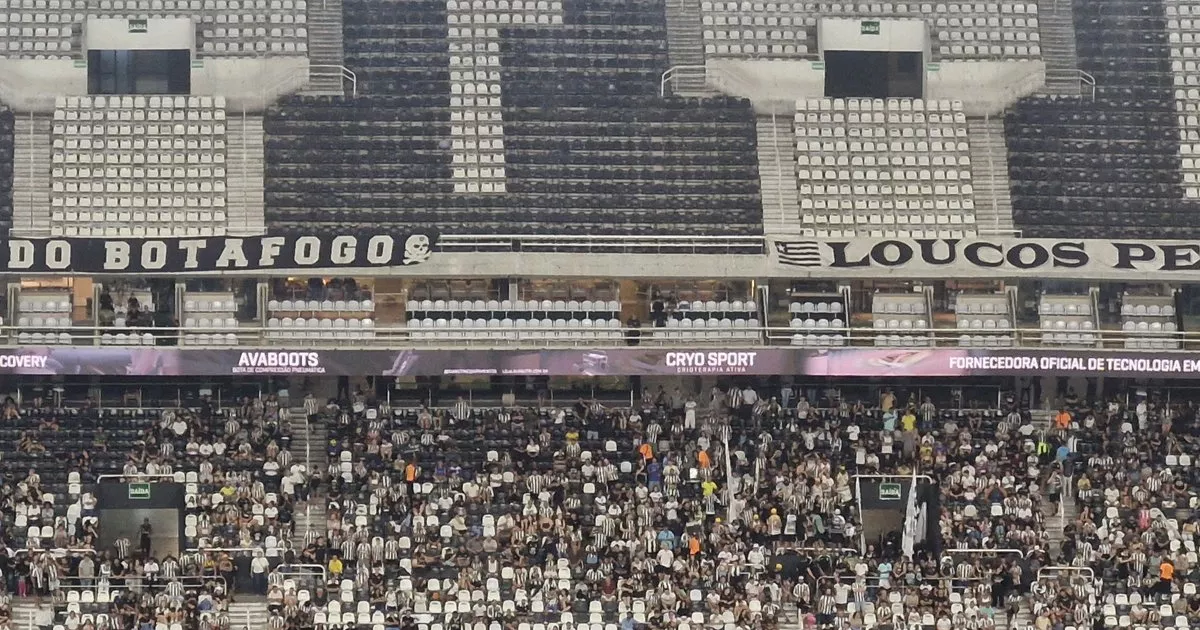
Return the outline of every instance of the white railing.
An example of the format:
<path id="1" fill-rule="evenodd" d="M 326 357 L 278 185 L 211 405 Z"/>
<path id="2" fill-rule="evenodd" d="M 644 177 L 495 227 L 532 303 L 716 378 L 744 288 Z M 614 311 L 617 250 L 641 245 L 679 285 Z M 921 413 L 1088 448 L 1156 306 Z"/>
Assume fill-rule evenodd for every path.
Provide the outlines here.
<path id="1" fill-rule="evenodd" d="M 665 253 L 687 254 L 696 253 L 745 253 L 751 249 L 762 250 L 765 246 L 765 238 L 758 236 L 686 236 L 663 235 L 649 236 L 597 235 L 580 234 L 574 235 L 464 235 L 444 234 L 438 237 L 435 247 L 437 251 L 451 253 L 478 252 L 527 252 L 612 253 Z"/>
<path id="2" fill-rule="evenodd" d="M 676 80 L 684 76 L 690 76 L 694 77 L 698 75 L 705 80 L 707 76 L 706 65 L 680 65 L 671 67 L 664 72 L 661 78 L 660 87 L 660 96 L 666 97 L 669 92 L 673 92 Z M 667 90 L 669 85 L 672 90 Z"/>
<path id="3" fill-rule="evenodd" d="M 900 348 L 916 352 L 930 348 L 999 349 L 1016 347 L 1075 350 L 1092 349 L 1126 350 L 1146 353 L 1200 349 L 1200 332 L 1091 330 L 1091 343 L 1065 342 L 1056 336 L 1067 331 L 1032 328 L 994 329 L 922 328 L 901 329 L 861 327 L 808 329 L 794 329 L 786 326 L 752 327 L 644 328 L 612 327 L 574 328 L 537 326 L 513 327 L 414 327 L 391 325 L 366 329 L 274 327 L 248 324 L 233 328 L 152 328 L 124 329 L 81 327 L 55 329 L 45 337 L 32 336 L 27 326 L 0 326 L 0 347 L 28 346 L 45 347 L 154 347 L 138 335 L 151 334 L 158 340 L 169 340 L 185 348 L 215 348 L 294 347 L 335 349 L 344 347 L 403 348 L 462 348 L 485 349 L 595 347 L 599 348 L 626 346 L 636 333 L 639 348 L 717 345 L 732 347 L 786 346 L 812 348 L 863 347 Z M 1124 343 L 1144 340 L 1177 341 L 1178 348 L 1126 348 Z M 965 344 L 963 336 L 985 339 L 978 343 Z M 64 332 L 70 336 L 71 343 L 56 343 Z M 987 338 L 998 339 L 1007 336 L 1006 343 L 986 343 Z M 832 335 L 841 335 L 840 343 L 829 340 Z M 123 340 L 113 335 L 129 333 Z M 210 335 L 200 339 L 193 335 Z"/>
<path id="4" fill-rule="evenodd" d="M 783 187 L 784 177 L 786 173 L 782 163 L 779 147 L 777 116 L 776 112 L 772 111 L 771 116 L 771 129 L 772 145 L 775 161 L 775 177 L 776 199 L 780 220 L 781 227 L 786 226 L 787 224 L 785 209 L 783 202 Z"/>
<path id="5" fill-rule="evenodd" d="M 1093 103 L 1095 101 L 1096 87 L 1096 81 L 1093 75 L 1083 70 L 1079 70 L 1081 96 L 1088 96 Z"/>
<path id="6" fill-rule="evenodd" d="M 343 65 L 329 64 L 316 64 L 309 66 L 310 74 L 314 70 L 319 70 L 318 74 L 335 74 L 343 81 L 343 94 L 344 92 L 344 82 L 348 80 L 351 85 L 351 97 L 357 97 L 357 74 Z"/>

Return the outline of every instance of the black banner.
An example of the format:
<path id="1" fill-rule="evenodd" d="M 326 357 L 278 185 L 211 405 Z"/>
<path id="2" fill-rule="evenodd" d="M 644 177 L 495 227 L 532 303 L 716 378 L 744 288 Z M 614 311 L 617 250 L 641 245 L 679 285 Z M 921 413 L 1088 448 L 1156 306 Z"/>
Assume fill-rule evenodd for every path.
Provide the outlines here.
<path id="1" fill-rule="evenodd" d="M 430 233 L 396 235 L 376 233 L 355 233 L 346 235 L 226 237 L 155 239 L 0 239 L 0 271 L 23 273 L 50 273 L 73 272 L 93 274 L 117 273 L 121 274 L 194 272 L 388 267 L 418 264 L 429 259 L 437 235 Z"/>

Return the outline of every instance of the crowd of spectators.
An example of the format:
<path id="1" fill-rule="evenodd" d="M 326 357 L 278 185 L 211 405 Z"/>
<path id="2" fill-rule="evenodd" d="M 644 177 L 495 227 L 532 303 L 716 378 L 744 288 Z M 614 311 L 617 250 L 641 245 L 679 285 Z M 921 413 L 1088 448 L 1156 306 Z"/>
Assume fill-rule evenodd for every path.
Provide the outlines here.
<path id="1" fill-rule="evenodd" d="M 19 444 L 0 461 L 5 553 L 0 560 L 6 593 L 51 602 L 64 630 L 116 628 L 187 630 L 227 625 L 226 605 L 238 592 L 265 595 L 272 629 L 359 625 L 405 628 L 421 623 L 454 628 L 495 621 L 503 627 L 594 628 L 776 628 L 794 617 L 806 627 L 982 629 L 1026 623 L 1040 630 L 1090 626 L 1185 627 L 1200 622 L 1197 555 L 1195 410 L 1147 399 L 1094 406 L 1070 399 L 1045 428 L 1009 395 L 987 405 L 956 397 L 941 401 L 885 390 L 869 397 L 752 383 L 700 392 L 649 388 L 632 407 L 582 399 L 573 405 L 475 406 L 461 399 L 444 408 L 391 407 L 360 392 L 322 407 L 306 399 L 307 412 L 329 428 L 328 467 L 311 474 L 290 460 L 288 411 L 273 397 L 249 398 L 223 409 L 205 400 L 187 409 L 102 412 L 85 405 L 55 410 L 42 400 L 5 405 L 0 436 Z M 138 536 L 107 540 L 96 520 L 95 499 L 86 489 L 102 473 L 139 481 L 181 474 L 188 491 L 187 527 L 179 548 L 230 548 L 226 552 L 168 554 Z M 856 495 L 861 475 L 933 480 L 930 516 L 911 555 L 900 531 L 864 521 Z M 307 498 L 324 501 L 326 520 L 296 537 L 292 513 Z M 21 448 L 19 442 L 38 442 L 44 450 Z"/>
<path id="2" fill-rule="evenodd" d="M 10 445 L 0 457 L 0 508 L 2 515 L 0 569 L 6 594 L 33 598 L 54 610 L 50 622 L 67 630 L 86 629 L 192 630 L 228 625 L 224 610 L 235 591 L 266 593 L 266 572 L 291 552 L 292 514 L 298 497 L 306 496 L 307 475 L 303 466 L 290 460 L 290 425 L 286 408 L 273 396 L 243 399 L 223 408 L 204 396 L 188 407 L 101 409 L 87 401 L 72 405 L 58 404 L 59 399 L 31 398 L 21 405 L 11 398 L 3 405 L 0 438 Z M 169 526 L 158 532 L 147 517 L 142 523 L 100 523 L 94 484 L 103 476 L 129 483 L 181 482 L 186 504 L 182 533 Z M 199 553 L 198 548 L 225 550 Z"/>
<path id="3" fill-rule="evenodd" d="M 1011 397 L 990 406 L 949 399 L 944 410 L 930 400 L 884 390 L 877 398 L 859 400 L 811 390 L 750 385 L 699 393 L 649 388 L 631 409 L 582 399 L 570 407 L 474 407 L 461 399 L 447 408 L 389 408 L 363 394 L 322 409 L 330 427 L 327 528 L 309 535 L 301 559 L 324 567 L 329 581 L 276 580 L 276 599 L 298 603 L 275 607 L 279 625 L 301 627 L 314 618 L 320 623 L 399 624 L 406 618 L 468 624 L 488 618 L 510 623 L 643 625 L 652 628 L 731 626 L 776 628 L 793 609 L 808 626 L 873 627 L 878 625 L 986 628 L 1028 612 L 1059 614 L 1074 604 L 1046 597 L 1036 585 L 1041 569 L 1058 561 L 1047 534 L 1066 481 L 1062 450 Z M 908 558 L 897 531 L 865 541 L 855 493 L 857 475 L 912 476 L 913 470 L 938 482 L 939 515 L 933 536 Z"/>

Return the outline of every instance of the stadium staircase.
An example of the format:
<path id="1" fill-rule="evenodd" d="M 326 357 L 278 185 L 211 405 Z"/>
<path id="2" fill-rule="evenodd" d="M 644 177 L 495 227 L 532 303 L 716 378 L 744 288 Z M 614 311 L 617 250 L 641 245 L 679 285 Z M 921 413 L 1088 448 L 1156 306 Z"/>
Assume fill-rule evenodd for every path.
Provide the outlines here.
<path id="1" fill-rule="evenodd" d="M 238 597 L 236 601 L 229 605 L 229 630 L 262 630 L 268 627 L 269 614 L 265 597 L 257 596 L 243 596 Z"/>
<path id="2" fill-rule="evenodd" d="M 1046 80 L 1045 93 L 1053 95 L 1080 96 L 1079 65 L 1076 50 L 1076 37 L 1072 4 L 1072 0 L 1038 0 L 1038 17 L 1042 54 L 1042 58 L 1046 65 Z"/>
<path id="3" fill-rule="evenodd" d="M 1062 501 L 1062 513 L 1058 513 L 1057 506 L 1050 506 L 1051 514 L 1057 514 L 1046 519 L 1047 530 L 1049 541 L 1049 552 L 1052 557 L 1058 557 L 1062 549 L 1062 544 L 1065 540 L 1064 531 L 1065 527 L 1074 522 L 1078 514 L 1078 510 L 1074 496 L 1074 490 L 1070 484 L 1063 488 Z"/>
<path id="4" fill-rule="evenodd" d="M 996 234 L 1011 235 L 1013 231 L 1013 210 L 1008 169 L 1008 152 L 1003 118 L 997 117 L 968 119 L 971 164 L 975 201 L 976 227 L 981 235 Z M 767 209 L 764 201 L 764 214 Z"/>
<path id="5" fill-rule="evenodd" d="M 51 144 L 51 116 L 47 114 L 24 114 L 16 114 L 14 123 L 13 188 L 13 235 L 25 237 L 46 237 L 50 236 Z"/>
<path id="6" fill-rule="evenodd" d="M 344 66 L 342 0 L 314 0 L 308 4 L 307 26 L 309 37 L 310 83 L 305 93 L 312 95 L 333 95 L 340 96 L 344 94 L 343 78 L 340 70 L 333 67 Z"/>
<path id="7" fill-rule="evenodd" d="M 35 630 L 44 620 L 44 612 L 33 597 L 18 598 L 14 596 L 11 602 L 11 612 L 12 626 L 14 630 Z"/>
<path id="8" fill-rule="evenodd" d="M 799 220 L 799 205 L 796 174 L 795 132 L 791 115 L 759 115 L 756 122 L 757 136 L 757 146 L 762 195 L 764 231 L 769 234 L 798 233 L 803 227 Z"/>
<path id="9" fill-rule="evenodd" d="M 226 169 L 227 175 L 227 198 L 228 232 L 236 236 L 261 235 L 264 231 L 264 142 L 263 119 L 261 115 L 232 114 L 228 115 L 227 128 L 228 132 Z"/>
<path id="10" fill-rule="evenodd" d="M 328 468 L 328 458 L 327 454 L 328 432 L 320 415 L 306 424 L 304 408 L 293 409 L 290 418 L 290 426 L 293 439 L 291 445 L 292 461 L 305 463 L 310 477 L 316 472 L 324 473 Z M 305 506 L 297 510 L 294 536 L 299 546 L 306 535 L 310 530 L 317 530 L 324 534 L 326 526 L 326 503 L 323 492 L 319 495 L 314 491 Z"/>
<path id="11" fill-rule="evenodd" d="M 668 34 L 668 55 L 671 66 L 703 66 L 705 62 L 702 34 L 700 0 L 666 0 L 666 15 Z M 675 94 L 686 96 L 716 94 L 706 87 L 703 71 L 696 69 L 680 73 L 673 84 Z"/>

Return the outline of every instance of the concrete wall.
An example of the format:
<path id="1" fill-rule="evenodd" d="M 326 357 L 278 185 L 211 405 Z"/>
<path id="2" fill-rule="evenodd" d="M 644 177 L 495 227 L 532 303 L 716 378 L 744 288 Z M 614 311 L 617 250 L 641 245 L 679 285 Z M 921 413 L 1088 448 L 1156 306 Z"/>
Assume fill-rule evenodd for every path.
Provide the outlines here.
<path id="1" fill-rule="evenodd" d="M 128 19 L 99 18 L 92 17 L 87 20 L 84 31 L 84 50 L 195 50 L 195 24 L 190 18 L 151 19 L 145 20 L 147 29 L 143 32 L 131 32 Z"/>
<path id="2" fill-rule="evenodd" d="M 192 66 L 192 93 L 198 95 L 224 95 L 230 112 L 245 109 L 249 112 L 260 111 L 281 96 L 298 91 L 308 84 L 308 59 L 301 57 L 280 57 L 276 58 L 207 58 L 194 60 Z M 55 96 L 87 95 L 87 66 L 83 60 L 60 59 L 53 60 L 0 59 L 0 100 L 16 111 L 48 113 L 54 110 Z"/>
<path id="3" fill-rule="evenodd" d="M 1045 83 L 1045 63 L 1040 61 L 956 61 L 927 64 L 925 98 L 962 100 L 968 116 L 996 115 L 1021 98 L 1041 89 Z M 794 112 L 794 102 L 799 99 L 820 97 L 824 94 L 825 72 L 823 62 L 808 60 L 773 61 L 756 60 L 709 59 L 706 63 L 707 85 L 724 93 L 749 98 L 759 113 L 789 114 Z"/>

